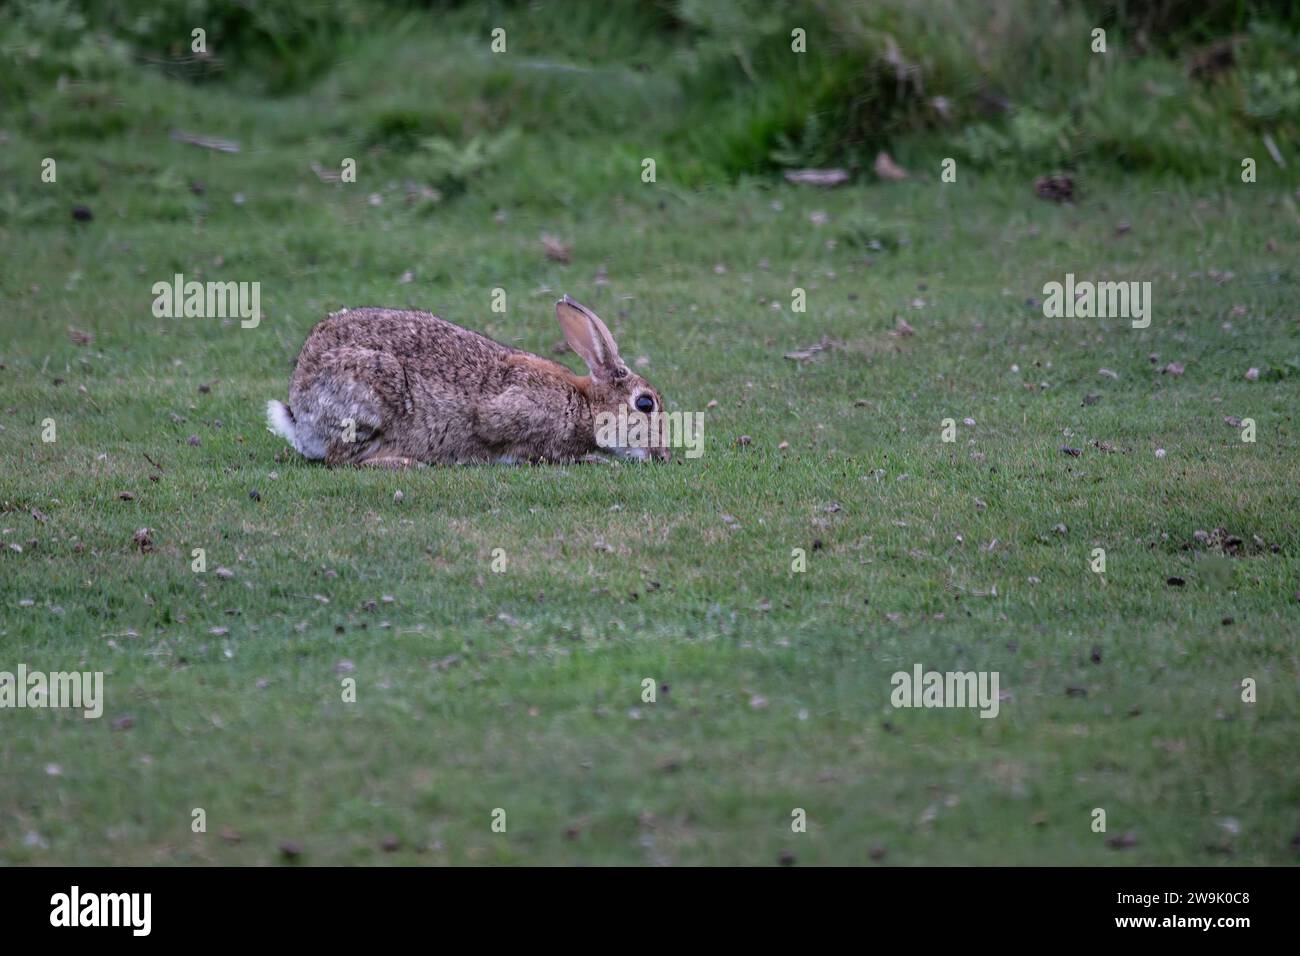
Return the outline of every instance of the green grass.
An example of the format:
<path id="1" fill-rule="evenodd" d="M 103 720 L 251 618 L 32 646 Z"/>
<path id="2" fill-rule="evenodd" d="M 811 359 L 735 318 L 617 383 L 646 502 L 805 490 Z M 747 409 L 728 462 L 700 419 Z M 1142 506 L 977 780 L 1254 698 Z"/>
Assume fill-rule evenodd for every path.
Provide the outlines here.
<path id="1" fill-rule="evenodd" d="M 75 84 L 3 147 L 0 243 L 0 539 L 23 547 L 0 552 L 0 668 L 104 670 L 107 704 L 99 722 L 61 711 L 0 711 L 0 861 L 11 863 L 276 863 L 282 840 L 301 844 L 304 863 L 776 863 L 863 863 L 877 846 L 885 863 L 1254 864 L 1293 862 L 1298 813 L 1300 450 L 1295 411 L 1300 360 L 1300 225 L 1295 188 L 1259 150 L 1260 182 L 1239 182 L 1240 150 L 1222 154 L 1222 175 L 1193 181 L 1086 171 L 1078 207 L 1043 203 L 1023 175 L 969 172 L 816 193 L 758 179 L 691 190 L 662 163 L 657 184 L 643 184 L 635 132 L 569 134 L 561 103 L 580 111 L 612 98 L 631 111 L 673 95 L 634 69 L 549 76 L 527 115 L 554 99 L 556 129 L 510 115 L 486 129 L 520 129 L 516 142 L 441 203 L 407 205 L 405 187 L 445 173 L 425 150 L 366 149 L 367 117 L 421 107 L 412 91 L 444 74 L 434 47 L 393 46 L 402 82 L 367 95 L 358 78 L 388 50 L 378 42 L 300 97 L 259 100 L 133 72 L 85 106 Z M 296 348 L 326 310 L 368 304 L 423 308 L 543 355 L 560 339 L 552 301 L 565 291 L 598 310 L 673 409 L 706 412 L 704 457 L 659 467 L 431 468 L 399 474 L 327 469 L 301 460 L 263 427 L 265 399 L 284 398 Z M 998 670 L 1007 697 L 994 721 L 967 711 L 891 709 L 890 674 L 919 663 L 936 670 Z M 1149 330 L 1115 319 L 1047 319 L 1029 300 L 1067 272 L 1089 279 L 1151 280 L 1155 306 Z M 262 324 L 152 317 L 151 285 L 172 276 L 262 282 Z M 171 127 L 240 139 L 239 155 L 215 154 L 169 140 Z M 500 107 L 468 85 L 439 109 L 448 116 Z M 358 184 L 324 184 L 309 170 L 357 157 Z M 1220 526 L 1246 542 L 1229 560 L 1193 540 Z M 567 266 L 544 258 L 543 231 L 573 243 Z M 783 357 L 826 336 L 836 347 L 807 363 Z M 1253 445 L 1223 421 L 1232 415 L 1257 421 Z M 58 184 L 38 180 L 43 156 L 59 159 Z M 507 290 L 508 313 L 489 310 L 494 287 Z M 791 833 L 793 808 L 807 810 L 808 833 Z M 1119 851 L 1105 841 L 1131 830 L 1138 844 Z M 807 313 L 790 311 L 794 287 L 808 291 Z M 1106 549 L 1106 574 L 1088 569 L 1094 547 Z M 96 218 L 74 224 L 68 210 L 84 201 Z M 957 442 L 940 441 L 942 419 L 957 419 Z M 1258 681 L 1258 702 L 1240 700 L 1245 676 Z M 195 807 L 206 809 L 208 833 L 190 832 Z M 193 548 L 206 549 L 207 573 L 190 571 Z M 1091 832 L 1095 807 L 1107 810 L 1108 833 Z M 641 702 L 644 679 L 660 684 L 657 703 Z M 807 551 L 807 573 L 791 573 L 794 548 Z M 491 831 L 493 809 L 506 809 L 507 833 Z M 132 544 L 138 528 L 150 528 L 151 553 Z M 341 701 L 345 677 L 356 679 L 357 703 Z M 41 442 L 43 419 L 56 420 L 57 442 Z"/>

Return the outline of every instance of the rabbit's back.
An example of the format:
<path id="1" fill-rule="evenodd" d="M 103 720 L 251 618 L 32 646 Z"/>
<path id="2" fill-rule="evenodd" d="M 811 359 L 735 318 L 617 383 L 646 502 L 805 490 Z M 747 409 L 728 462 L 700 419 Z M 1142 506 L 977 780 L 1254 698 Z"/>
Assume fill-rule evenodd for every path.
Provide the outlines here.
<path id="1" fill-rule="evenodd" d="M 394 356 L 407 373 L 449 381 L 480 380 L 482 373 L 499 365 L 503 358 L 516 350 L 426 312 L 366 307 L 332 314 L 312 329 L 298 357 L 295 378 L 302 374 L 313 375 L 323 356 L 342 349 L 360 349 Z"/>

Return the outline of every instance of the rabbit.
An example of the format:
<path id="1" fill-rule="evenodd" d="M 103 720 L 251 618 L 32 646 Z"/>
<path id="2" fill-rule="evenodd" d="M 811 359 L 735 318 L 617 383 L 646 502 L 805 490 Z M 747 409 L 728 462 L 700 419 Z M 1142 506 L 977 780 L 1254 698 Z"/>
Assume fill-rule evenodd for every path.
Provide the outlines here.
<path id="1" fill-rule="evenodd" d="M 548 463 L 618 459 L 668 461 L 667 447 L 602 447 L 597 441 L 597 414 L 663 413 L 662 397 L 648 382 L 628 369 L 609 330 L 595 313 L 566 295 L 556 303 L 556 315 L 567 343 L 583 360 L 591 374 L 581 377 L 560 363 L 503 344 L 425 312 L 364 308 L 335 312 L 312 328 L 298 356 L 287 403 L 271 400 L 267 407 L 268 426 L 307 458 L 338 465 L 402 468 L 415 464 Z"/>

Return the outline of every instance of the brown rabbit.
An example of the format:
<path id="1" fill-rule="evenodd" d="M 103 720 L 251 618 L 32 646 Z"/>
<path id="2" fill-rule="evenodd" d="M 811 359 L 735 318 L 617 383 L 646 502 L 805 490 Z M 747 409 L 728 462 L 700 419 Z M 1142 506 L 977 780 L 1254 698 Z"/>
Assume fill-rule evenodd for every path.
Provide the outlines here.
<path id="1" fill-rule="evenodd" d="M 566 341 L 588 366 L 590 376 L 579 376 L 557 362 L 507 346 L 425 312 L 366 308 L 336 312 L 313 328 L 298 356 L 287 403 L 268 402 L 268 425 L 308 458 L 338 464 L 401 467 L 416 463 L 567 462 L 605 451 L 624 458 L 669 460 L 669 452 L 663 447 L 601 447 L 597 442 L 596 416 L 602 412 L 630 414 L 664 412 L 658 391 L 624 365 L 610 331 L 593 312 L 565 295 L 555 306 Z"/>

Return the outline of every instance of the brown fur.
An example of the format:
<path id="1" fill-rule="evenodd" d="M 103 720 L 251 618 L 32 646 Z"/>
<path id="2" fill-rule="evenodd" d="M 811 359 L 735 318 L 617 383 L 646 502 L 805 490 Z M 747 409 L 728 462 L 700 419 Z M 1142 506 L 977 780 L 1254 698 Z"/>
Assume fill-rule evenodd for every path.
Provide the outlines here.
<path id="1" fill-rule="evenodd" d="M 592 381 L 590 376 L 578 376 L 565 366 L 561 364 L 534 354 L 525 352 L 518 352 L 507 357 L 505 361 L 510 364 L 529 367 L 548 375 L 558 375 L 572 387 L 587 397 L 590 393 Z"/>
<path id="2" fill-rule="evenodd" d="M 425 312 L 364 308 L 336 313 L 314 326 L 300 352 L 290 386 L 288 408 L 272 401 L 268 414 L 273 428 L 308 457 L 323 459 L 328 465 L 355 464 L 394 467 L 406 460 L 429 463 L 574 461 L 602 450 L 595 444 L 595 415 L 602 411 L 617 412 L 620 405 L 632 408 L 638 395 L 651 394 L 657 411 L 664 410 L 660 396 L 647 382 L 627 369 L 607 328 L 594 313 L 565 296 L 557 304 L 557 317 L 571 347 L 583 358 L 592 374 L 581 377 L 557 362 L 507 346 Z M 650 457 L 667 460 L 667 449 L 650 449 Z M 347 441 L 346 421 L 354 423 L 355 440 Z"/>

